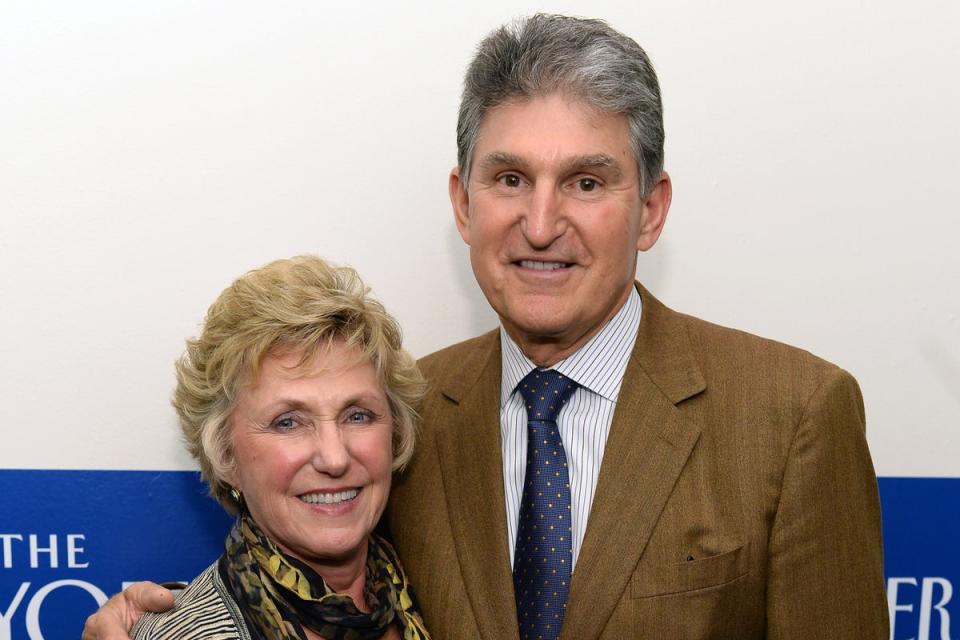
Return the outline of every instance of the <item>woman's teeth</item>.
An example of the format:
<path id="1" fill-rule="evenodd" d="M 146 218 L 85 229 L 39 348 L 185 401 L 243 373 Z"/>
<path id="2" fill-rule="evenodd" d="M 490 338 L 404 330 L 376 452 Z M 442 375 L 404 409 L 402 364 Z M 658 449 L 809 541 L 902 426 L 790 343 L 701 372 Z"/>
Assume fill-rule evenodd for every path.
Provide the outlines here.
<path id="1" fill-rule="evenodd" d="M 304 494 L 298 497 L 303 501 L 310 504 L 336 504 L 350 500 L 356 497 L 359 492 L 357 489 L 348 490 L 334 493 L 314 493 Z"/>

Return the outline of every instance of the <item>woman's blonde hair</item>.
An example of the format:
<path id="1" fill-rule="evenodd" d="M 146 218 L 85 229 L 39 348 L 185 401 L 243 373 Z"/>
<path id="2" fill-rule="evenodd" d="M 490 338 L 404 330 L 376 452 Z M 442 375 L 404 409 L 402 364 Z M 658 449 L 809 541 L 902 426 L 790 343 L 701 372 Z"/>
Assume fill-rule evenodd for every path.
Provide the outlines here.
<path id="1" fill-rule="evenodd" d="M 263 358 L 276 348 L 302 352 L 304 361 L 322 352 L 332 341 L 342 341 L 348 346 L 357 348 L 375 367 L 390 404 L 393 421 L 393 469 L 401 469 L 412 455 L 417 429 L 416 407 L 426 386 L 413 358 L 402 347 L 401 329 L 351 268 L 333 266 L 315 256 L 306 255 L 275 261 L 242 276 L 222 292 L 208 310 L 201 336 L 188 340 L 185 354 L 176 362 L 177 385 L 172 398 L 189 451 L 197 459 L 212 494 L 228 511 L 235 512 L 238 505 L 230 498 L 231 487 L 225 480 L 234 465 L 230 433 L 230 419 L 241 385 L 256 378 Z"/>

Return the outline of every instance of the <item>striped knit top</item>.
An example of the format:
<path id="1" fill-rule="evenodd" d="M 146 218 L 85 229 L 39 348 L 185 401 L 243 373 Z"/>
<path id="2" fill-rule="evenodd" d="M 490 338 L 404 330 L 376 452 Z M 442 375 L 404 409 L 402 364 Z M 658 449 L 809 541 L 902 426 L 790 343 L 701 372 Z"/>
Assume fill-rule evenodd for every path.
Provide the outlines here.
<path id="1" fill-rule="evenodd" d="M 224 585 L 215 562 L 177 595 L 174 608 L 164 613 L 149 613 L 143 616 L 134 627 L 131 633 L 132 640 L 251 640 L 251 636 L 243 620 L 240 611 Z"/>

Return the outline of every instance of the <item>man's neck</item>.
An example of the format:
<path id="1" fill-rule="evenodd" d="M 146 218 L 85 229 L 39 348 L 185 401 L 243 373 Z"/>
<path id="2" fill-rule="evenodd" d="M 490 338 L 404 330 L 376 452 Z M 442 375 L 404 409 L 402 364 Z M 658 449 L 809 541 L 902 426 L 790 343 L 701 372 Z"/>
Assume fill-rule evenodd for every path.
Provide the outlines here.
<path id="1" fill-rule="evenodd" d="M 524 354 L 528 358 L 540 368 L 548 368 L 573 354 L 587 343 L 602 328 L 602 324 L 585 333 L 573 341 L 552 340 L 548 337 L 531 336 L 512 331 L 510 326 L 505 324 L 504 327 Z"/>

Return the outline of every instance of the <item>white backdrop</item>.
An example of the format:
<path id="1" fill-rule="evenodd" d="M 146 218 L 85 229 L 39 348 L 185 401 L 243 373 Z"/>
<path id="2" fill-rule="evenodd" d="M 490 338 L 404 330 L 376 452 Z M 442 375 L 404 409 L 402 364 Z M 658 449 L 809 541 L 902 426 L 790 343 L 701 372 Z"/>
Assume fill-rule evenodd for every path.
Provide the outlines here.
<path id="1" fill-rule="evenodd" d="M 418 356 L 493 326 L 496 321 L 475 285 L 446 200 L 446 174 L 455 162 L 454 125 L 461 75 L 477 41 L 494 26 L 514 16 L 545 10 L 603 17 L 646 47 L 661 77 L 667 125 L 667 167 L 674 179 L 675 201 L 659 246 L 641 258 L 637 275 L 666 303 L 683 311 L 805 347 L 855 373 L 865 393 L 870 441 L 879 475 L 960 476 L 960 260 L 954 246 L 960 233 L 960 36 L 960 2 L 760 2 L 504 2 L 429 4 L 390 3 L 5 0 L 0 5 L 0 275 L 0 468 L 85 469 L 190 469 L 169 404 L 173 361 L 218 292 L 239 274 L 272 259 L 310 251 L 356 267 L 405 328 L 409 348 Z"/>

